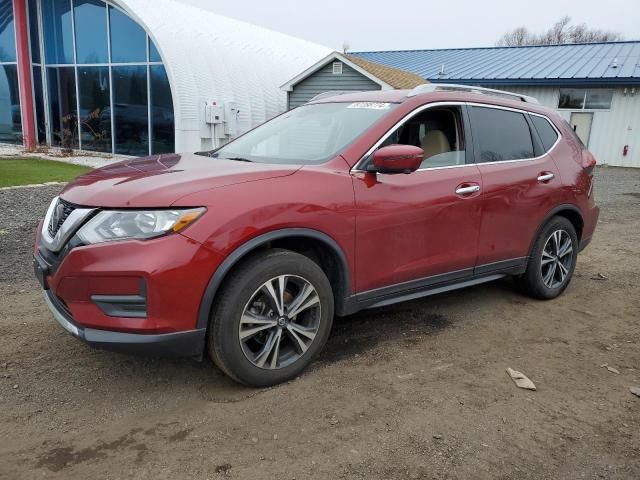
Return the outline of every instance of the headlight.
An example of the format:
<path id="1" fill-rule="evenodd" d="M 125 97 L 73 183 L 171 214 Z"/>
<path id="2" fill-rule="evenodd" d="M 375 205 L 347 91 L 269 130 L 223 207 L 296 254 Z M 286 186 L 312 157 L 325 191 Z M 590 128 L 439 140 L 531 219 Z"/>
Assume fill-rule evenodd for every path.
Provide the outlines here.
<path id="1" fill-rule="evenodd" d="M 115 240 L 130 239 L 148 239 L 174 232 L 180 231 L 200 217 L 206 209 L 202 208 L 180 210 L 171 210 L 107 211 L 101 211 L 81 228 L 76 234 L 84 244 L 93 244 Z"/>

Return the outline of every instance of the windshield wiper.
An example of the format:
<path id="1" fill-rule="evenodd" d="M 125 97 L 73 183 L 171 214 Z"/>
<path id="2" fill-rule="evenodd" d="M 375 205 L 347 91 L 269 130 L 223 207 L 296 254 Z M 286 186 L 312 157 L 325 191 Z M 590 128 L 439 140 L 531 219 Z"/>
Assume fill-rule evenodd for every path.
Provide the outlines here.
<path id="1" fill-rule="evenodd" d="M 238 161 L 247 162 L 252 163 L 252 160 L 246 159 L 248 158 L 238 157 L 219 157 L 220 159 L 224 159 Z M 218 158 L 217 156 L 216 158 Z"/>

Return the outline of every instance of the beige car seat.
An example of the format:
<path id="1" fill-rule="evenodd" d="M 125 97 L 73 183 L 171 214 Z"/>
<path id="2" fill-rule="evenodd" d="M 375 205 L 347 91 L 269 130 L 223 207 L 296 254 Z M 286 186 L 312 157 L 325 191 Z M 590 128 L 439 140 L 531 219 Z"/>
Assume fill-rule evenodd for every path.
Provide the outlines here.
<path id="1" fill-rule="evenodd" d="M 421 147 L 424 152 L 424 160 L 438 154 L 450 152 L 451 148 L 448 140 L 445 134 L 440 130 L 431 130 L 426 133 L 421 142 Z"/>

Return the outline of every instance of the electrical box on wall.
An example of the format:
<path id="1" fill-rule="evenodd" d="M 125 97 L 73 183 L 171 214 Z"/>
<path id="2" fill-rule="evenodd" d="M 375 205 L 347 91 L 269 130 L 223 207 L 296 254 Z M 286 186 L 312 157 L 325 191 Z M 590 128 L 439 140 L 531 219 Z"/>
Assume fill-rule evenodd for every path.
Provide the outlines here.
<path id="1" fill-rule="evenodd" d="M 206 123 L 215 125 L 224 123 L 224 116 L 225 110 L 222 105 L 219 105 L 214 102 L 210 102 L 205 107 L 205 119 Z"/>
<path id="2" fill-rule="evenodd" d="M 224 114 L 225 118 L 224 129 L 225 134 L 229 136 L 237 136 L 237 123 L 239 112 L 236 102 L 227 102 L 224 106 Z"/>
<path id="3" fill-rule="evenodd" d="M 236 102 L 221 102 L 202 99 L 201 103 L 202 107 L 201 114 L 201 138 L 212 138 L 223 143 L 230 140 L 238 134 L 238 119 L 239 111 Z"/>

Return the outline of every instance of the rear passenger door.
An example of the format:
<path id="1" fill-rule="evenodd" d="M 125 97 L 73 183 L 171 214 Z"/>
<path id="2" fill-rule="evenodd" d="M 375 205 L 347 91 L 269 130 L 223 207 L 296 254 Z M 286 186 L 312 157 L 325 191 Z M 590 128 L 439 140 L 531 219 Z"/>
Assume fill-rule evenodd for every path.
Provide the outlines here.
<path id="1" fill-rule="evenodd" d="M 538 129 L 546 128 L 546 149 L 532 119 L 533 114 L 514 109 L 481 105 L 470 105 L 469 109 L 474 143 L 475 158 L 482 178 L 483 192 L 482 218 L 478 248 L 478 258 L 475 273 L 481 274 L 512 267 L 516 269 L 525 265 L 532 239 L 540 224 L 548 212 L 555 206 L 561 190 L 561 180 L 555 163 L 549 152 L 554 146 L 558 137 L 557 132 L 542 115 L 535 121 L 544 120 L 547 125 L 540 123 Z"/>

